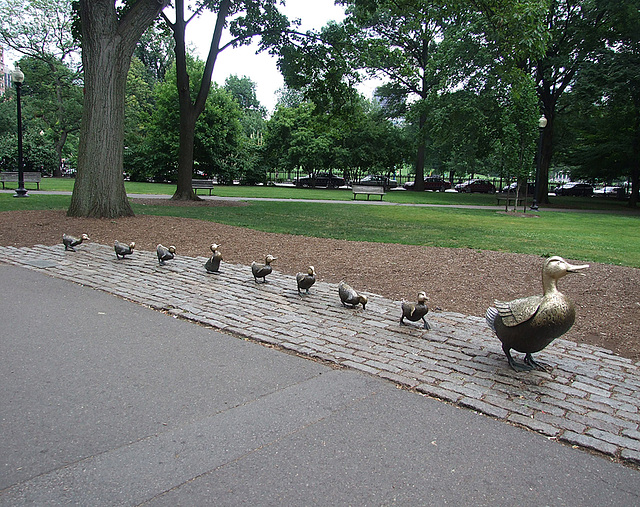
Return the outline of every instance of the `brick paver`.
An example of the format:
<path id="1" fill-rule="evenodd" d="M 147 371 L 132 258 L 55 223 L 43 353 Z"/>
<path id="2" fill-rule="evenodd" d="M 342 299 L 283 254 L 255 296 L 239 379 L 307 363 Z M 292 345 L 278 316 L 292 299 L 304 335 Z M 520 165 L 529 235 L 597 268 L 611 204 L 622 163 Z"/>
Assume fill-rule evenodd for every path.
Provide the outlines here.
<path id="1" fill-rule="evenodd" d="M 30 248 L 0 247 L 2 262 L 40 270 L 50 275 L 102 290 L 150 307 L 231 333 L 380 377 L 417 391 L 527 428 L 557 440 L 598 451 L 625 461 L 640 464 L 640 364 L 618 356 L 605 349 L 559 339 L 535 357 L 552 368 L 550 372 L 517 373 L 509 369 L 499 343 L 482 318 L 447 312 L 430 312 L 427 317 L 431 325 L 431 331 L 423 330 L 420 324 L 400 326 L 400 303 L 370 293 L 366 310 L 344 308 L 339 301 L 336 284 L 317 282 L 308 295 L 298 296 L 295 278 L 274 271 L 264 284 L 255 284 L 249 266 L 222 263 L 220 274 L 208 274 L 203 267 L 206 257 L 178 257 L 159 267 L 155 252 L 136 251 L 131 258 L 117 261 L 112 247 L 85 243 L 75 252 L 66 252 L 62 246 L 37 246 Z"/>

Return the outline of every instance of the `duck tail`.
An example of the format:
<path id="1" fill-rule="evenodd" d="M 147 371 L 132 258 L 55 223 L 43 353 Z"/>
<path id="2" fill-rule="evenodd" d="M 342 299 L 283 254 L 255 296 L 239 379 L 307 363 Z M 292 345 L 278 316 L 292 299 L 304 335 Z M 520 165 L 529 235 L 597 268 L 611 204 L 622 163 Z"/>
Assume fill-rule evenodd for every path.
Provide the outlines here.
<path id="1" fill-rule="evenodd" d="M 499 313 L 497 309 L 493 307 L 489 307 L 486 312 L 485 317 L 487 323 L 494 333 L 496 332 L 495 327 L 495 320 Z"/>

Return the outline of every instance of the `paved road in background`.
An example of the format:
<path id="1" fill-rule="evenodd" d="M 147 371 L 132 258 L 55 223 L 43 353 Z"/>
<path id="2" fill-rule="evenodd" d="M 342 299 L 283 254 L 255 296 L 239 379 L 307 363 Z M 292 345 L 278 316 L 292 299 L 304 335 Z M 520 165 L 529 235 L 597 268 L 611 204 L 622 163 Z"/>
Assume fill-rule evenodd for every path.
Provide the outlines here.
<path id="1" fill-rule="evenodd" d="M 397 388 L 394 383 L 351 369 L 336 368 L 195 324 L 63 279 L 47 276 L 44 258 L 40 268 L 30 269 L 0 264 L 2 335 L 0 354 L 0 429 L 0 505 L 392 505 L 638 505 L 640 501 L 640 473 L 636 470 L 463 408 Z M 71 258 L 81 271 L 83 254 Z"/>

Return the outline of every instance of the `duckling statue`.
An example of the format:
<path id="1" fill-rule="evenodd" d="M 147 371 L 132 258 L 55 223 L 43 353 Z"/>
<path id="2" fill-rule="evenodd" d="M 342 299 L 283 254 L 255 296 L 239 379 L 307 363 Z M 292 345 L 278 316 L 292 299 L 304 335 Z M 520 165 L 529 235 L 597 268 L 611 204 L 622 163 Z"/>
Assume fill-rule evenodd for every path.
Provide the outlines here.
<path id="1" fill-rule="evenodd" d="M 429 330 L 430 326 L 425 317 L 428 312 L 428 308 L 426 304 L 427 297 L 425 292 L 421 291 L 418 295 L 417 303 L 411 303 L 403 300 L 401 304 L 402 311 L 402 315 L 400 320 L 400 324 L 405 324 L 403 319 L 407 318 L 409 321 L 416 322 L 422 319 L 424 323 L 424 329 Z"/>
<path id="2" fill-rule="evenodd" d="M 208 273 L 218 273 L 220 269 L 220 264 L 222 259 L 222 255 L 219 250 L 220 245 L 214 243 L 210 247 L 212 252 L 212 256 L 208 259 L 204 266 Z"/>
<path id="3" fill-rule="evenodd" d="M 296 278 L 299 295 L 302 289 L 306 290 L 307 295 L 309 292 L 309 288 L 314 284 L 316 280 L 315 275 L 315 271 L 314 266 L 309 266 L 306 274 L 301 272 L 297 273 Z"/>
<path id="4" fill-rule="evenodd" d="M 131 242 L 127 245 L 122 244 L 115 240 L 114 243 L 114 250 L 117 258 L 120 259 L 120 258 L 124 259 L 126 255 L 131 255 L 135 247 L 135 242 Z"/>
<path id="5" fill-rule="evenodd" d="M 252 272 L 256 283 L 259 283 L 257 278 L 264 278 L 262 283 L 266 283 L 266 276 L 272 272 L 272 268 L 271 263 L 278 259 L 269 254 L 265 259 L 265 264 L 259 264 L 253 261 L 251 265 Z"/>
<path id="6" fill-rule="evenodd" d="M 511 368 L 517 371 L 527 371 L 534 368 L 546 370 L 544 366 L 534 361 L 531 354 L 542 350 L 554 340 L 568 331 L 573 325 L 575 318 L 575 307 L 572 301 L 558 290 L 557 283 L 559 279 L 570 273 L 584 274 L 580 270 L 587 269 L 589 265 L 572 265 L 559 256 L 547 258 L 542 269 L 543 296 L 537 295 L 518 299 L 508 302 L 495 301 L 495 306 L 487 309 L 485 317 L 488 324 L 503 344 L 502 347 Z M 525 353 L 524 363 L 516 362 L 511 355 L 510 349 Z"/>
<path id="7" fill-rule="evenodd" d="M 90 239 L 87 234 L 82 234 L 79 239 L 69 235 L 63 233 L 62 241 L 66 251 L 76 251 L 74 247 L 78 246 L 84 241 L 86 241 Z"/>
<path id="8" fill-rule="evenodd" d="M 157 255 L 160 265 L 165 265 L 166 261 L 174 259 L 175 255 L 176 247 L 172 245 L 167 248 L 161 244 L 157 244 Z"/>
<path id="9" fill-rule="evenodd" d="M 354 309 L 358 304 L 362 304 L 363 311 L 368 301 L 367 297 L 363 295 L 359 295 L 351 286 L 347 284 L 343 281 L 341 281 L 338 286 L 339 296 L 343 305 L 344 306 L 351 305 Z"/>

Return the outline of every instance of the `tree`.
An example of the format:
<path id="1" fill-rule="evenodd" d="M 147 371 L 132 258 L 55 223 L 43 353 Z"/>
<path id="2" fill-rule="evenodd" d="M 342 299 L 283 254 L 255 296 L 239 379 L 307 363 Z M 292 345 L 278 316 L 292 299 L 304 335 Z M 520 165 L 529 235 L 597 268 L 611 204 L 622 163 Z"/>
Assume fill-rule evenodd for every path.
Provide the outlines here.
<path id="1" fill-rule="evenodd" d="M 0 39 L 10 48 L 26 56 L 41 59 L 47 61 L 51 59 L 61 61 L 69 64 L 79 49 L 78 44 L 72 33 L 73 18 L 72 13 L 72 0 L 0 0 L 0 12 L 2 12 L 2 21 L 0 21 Z"/>
<path id="2" fill-rule="evenodd" d="M 548 177 L 553 153 L 556 119 L 559 112 L 558 105 L 561 97 L 569 87 L 573 85 L 582 68 L 604 48 L 607 33 L 611 28 L 611 20 L 608 2 L 595 0 L 550 0 L 546 15 L 546 25 L 550 39 L 544 53 L 530 62 L 531 73 L 534 77 L 543 113 L 547 120 L 547 125 L 543 132 L 541 145 L 540 178 L 536 199 L 540 203 L 548 203 Z"/>
<path id="3" fill-rule="evenodd" d="M 204 109 L 211 83 L 212 74 L 218 54 L 229 47 L 248 44 L 254 36 L 261 36 L 260 46 L 263 49 L 276 45 L 289 25 L 286 17 L 278 12 L 275 0 L 222 0 L 218 2 L 204 1 L 196 2 L 189 18 L 185 18 L 185 4 L 183 0 L 175 0 L 175 21 L 173 22 L 163 13 L 163 18 L 173 32 L 175 43 L 177 83 L 179 98 L 180 124 L 180 147 L 178 157 L 178 167 L 177 190 L 171 199 L 182 200 L 194 200 L 198 199 L 193 191 L 191 183 L 193 171 L 193 155 L 196 121 Z M 187 70 L 187 58 L 185 38 L 187 25 L 193 18 L 201 13 L 205 9 L 209 9 L 217 14 L 216 21 L 204 70 L 197 95 L 193 98 L 190 92 L 190 77 Z M 223 30 L 228 25 L 232 40 L 221 46 Z"/>
<path id="4" fill-rule="evenodd" d="M 371 172 L 391 174 L 396 166 L 405 160 L 407 152 L 407 143 L 402 128 L 396 126 L 381 116 L 379 108 L 375 108 L 361 97 L 346 114 L 342 115 L 317 114 L 317 106 L 311 102 L 303 102 L 293 108 L 280 104 L 268 122 L 265 137 L 265 157 L 273 167 L 284 169 L 289 173 L 300 168 L 306 173 L 312 174 L 318 171 L 338 172 L 348 179 L 357 179 L 360 175 Z"/>
<path id="5" fill-rule="evenodd" d="M 39 58 L 23 57 L 18 64 L 25 75 L 25 81 L 22 87 L 23 151 L 25 169 L 32 171 L 41 171 L 52 175 L 60 170 L 61 160 L 71 158 L 78 140 L 74 133 L 79 127 L 82 95 L 81 88 L 72 82 L 73 73 L 58 60 L 53 73 L 48 64 Z M 14 90 L 8 90 L 0 104 L 0 158 L 7 170 L 14 170 L 17 166 L 17 135 L 15 94 Z"/>
<path id="6" fill-rule="evenodd" d="M 58 157 L 58 163 L 53 172 L 55 176 L 60 176 L 63 159 L 63 153 L 69 134 L 79 129 L 79 110 L 78 105 L 82 100 L 79 87 L 75 86 L 80 74 L 75 56 L 79 47 L 72 35 L 72 16 L 71 1 L 37 0 L 0 0 L 0 7 L 3 17 L 0 26 L 0 37 L 6 45 L 27 57 L 21 61 L 23 66 L 29 65 L 30 82 L 26 81 L 43 106 L 42 116 L 46 115 L 47 137 L 53 140 Z"/>
<path id="7" fill-rule="evenodd" d="M 565 95 L 561 103 L 564 113 L 559 121 L 563 134 L 557 144 L 560 160 L 573 168 L 572 176 L 610 183 L 622 177 L 631 181 L 630 207 L 638 204 L 640 181 L 640 76 L 637 71 L 640 66 L 640 11 L 629 2 L 611 2 L 609 6 L 614 29 L 607 31 L 607 46 L 593 58 L 584 64 L 577 75 L 575 84 Z"/>
<path id="8" fill-rule="evenodd" d="M 23 57 L 20 62 L 21 69 L 25 73 L 26 91 L 28 95 L 28 105 L 34 117 L 39 119 L 39 129 L 53 145 L 56 163 L 50 169 L 54 176 L 62 176 L 63 159 L 68 158 L 65 152 L 66 143 L 70 135 L 76 136 L 80 128 L 80 122 L 82 111 L 82 88 L 76 83 L 77 77 L 76 73 L 54 58 L 43 58 Z"/>
<path id="9" fill-rule="evenodd" d="M 125 105 L 124 154 L 124 172 L 133 181 L 146 181 L 156 175 L 156 168 L 150 159 L 156 150 L 149 146 L 148 133 L 151 123 L 151 118 L 156 106 L 154 92 L 156 85 L 155 79 L 149 79 L 149 70 L 140 59 L 134 56 L 132 60 L 127 79 Z"/>
<path id="10" fill-rule="evenodd" d="M 249 78 L 245 76 L 241 78 L 235 75 L 231 75 L 225 80 L 224 89 L 228 91 L 238 104 L 243 114 L 241 120 L 245 133 L 249 137 L 254 136 L 263 131 L 265 124 L 265 117 L 267 113 L 265 107 L 260 104 L 256 94 L 256 84 Z"/>
<path id="11" fill-rule="evenodd" d="M 241 151 L 243 133 L 240 120 L 241 112 L 237 104 L 226 90 L 213 85 L 209 91 L 204 110 L 197 120 L 194 132 L 194 164 L 198 172 L 208 177 L 217 176 L 220 182 L 232 182 L 242 170 L 241 162 L 242 158 Z M 177 163 L 180 146 L 178 95 L 175 72 L 169 72 L 166 81 L 157 85 L 154 94 L 155 107 L 148 123 L 144 129 L 146 135 L 139 151 L 144 154 L 145 161 L 143 177 L 162 181 L 175 181 L 178 169 Z M 195 84 L 199 81 L 204 70 L 204 62 L 188 57 L 188 73 L 196 79 L 190 95 L 194 98 L 198 91 Z"/>
<path id="12" fill-rule="evenodd" d="M 403 114 L 415 123 L 416 152 L 415 167 L 415 190 L 424 189 L 424 170 L 429 138 L 427 126 L 431 107 L 441 94 L 464 86 L 472 79 L 482 79 L 486 72 L 497 69 L 497 59 L 501 58 L 500 65 L 505 69 L 515 65 L 514 59 L 503 55 L 529 55 L 531 48 L 540 48 L 542 41 L 536 30 L 539 26 L 538 17 L 531 15 L 542 0 L 525 0 L 518 2 L 499 0 L 460 2 L 447 2 L 435 0 L 341 0 L 340 3 L 347 6 L 347 18 L 343 25 L 351 43 L 345 46 L 345 51 L 350 52 L 352 65 L 387 81 L 380 94 L 393 115 Z M 489 41 L 490 32 L 500 36 L 500 42 Z M 506 77 L 507 73 L 504 69 L 501 74 Z"/>
<path id="13" fill-rule="evenodd" d="M 267 113 L 265 107 L 260 104 L 256 94 L 256 84 L 245 76 L 241 78 L 233 74 L 225 80 L 224 88 L 236 101 L 242 113 L 240 120 L 243 130 L 242 148 L 239 153 L 238 162 L 241 184 L 254 184 L 266 181 L 266 170 L 263 165 L 264 135 L 266 124 L 265 118 Z"/>
<path id="14" fill-rule="evenodd" d="M 134 55 L 143 65 L 146 70 L 145 80 L 152 86 L 159 82 L 164 81 L 167 72 L 174 62 L 175 47 L 175 43 L 171 33 L 159 18 L 142 36 L 138 42 L 134 51 Z"/>
<path id="15" fill-rule="evenodd" d="M 111 0 L 78 0 L 75 4 L 78 16 L 84 73 L 85 93 L 78 157 L 77 174 L 68 215 L 86 217 L 116 217 L 134 215 L 126 195 L 123 177 L 123 152 L 125 93 L 127 73 L 135 46 L 140 37 L 167 4 L 169 0 L 136 0 L 126 3 L 124 8 L 117 8 L 118 2 Z"/>

